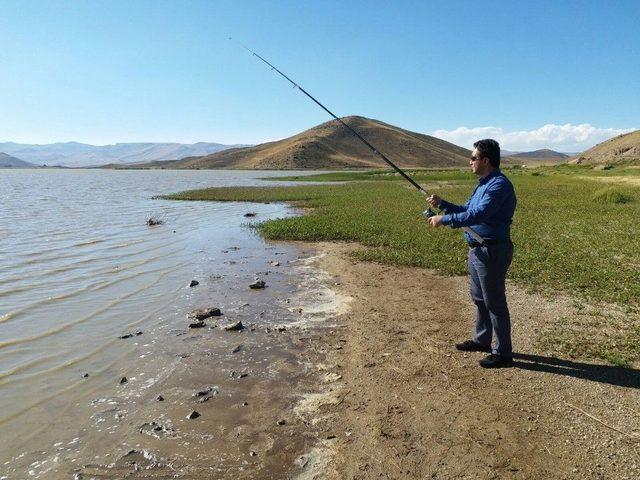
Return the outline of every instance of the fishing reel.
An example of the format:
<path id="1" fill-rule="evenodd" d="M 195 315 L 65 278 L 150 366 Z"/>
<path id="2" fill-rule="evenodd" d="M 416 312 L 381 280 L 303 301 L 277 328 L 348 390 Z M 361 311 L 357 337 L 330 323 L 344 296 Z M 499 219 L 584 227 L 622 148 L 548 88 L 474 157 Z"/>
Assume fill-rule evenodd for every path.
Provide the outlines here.
<path id="1" fill-rule="evenodd" d="M 423 212 L 423 215 L 426 220 L 428 220 L 432 217 L 438 215 L 430 208 L 429 208 Z"/>

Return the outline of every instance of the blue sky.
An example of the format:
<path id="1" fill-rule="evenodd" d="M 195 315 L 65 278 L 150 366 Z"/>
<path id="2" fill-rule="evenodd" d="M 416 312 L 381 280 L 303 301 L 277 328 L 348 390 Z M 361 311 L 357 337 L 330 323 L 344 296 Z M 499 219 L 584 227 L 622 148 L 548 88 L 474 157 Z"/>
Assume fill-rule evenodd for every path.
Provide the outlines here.
<path id="1" fill-rule="evenodd" d="M 640 128 L 640 1 L 439 2 L 277 1 L 26 1 L 0 0 L 0 142 L 43 143 L 72 140 L 96 144 L 143 141 L 254 143 L 285 137 L 327 120 L 329 116 L 227 38 L 236 37 L 277 65 L 338 115 L 360 114 L 426 134 L 435 134 L 466 146 L 477 136 L 498 136 L 505 148 L 520 149 L 549 146 L 571 151 L 627 130 Z"/>

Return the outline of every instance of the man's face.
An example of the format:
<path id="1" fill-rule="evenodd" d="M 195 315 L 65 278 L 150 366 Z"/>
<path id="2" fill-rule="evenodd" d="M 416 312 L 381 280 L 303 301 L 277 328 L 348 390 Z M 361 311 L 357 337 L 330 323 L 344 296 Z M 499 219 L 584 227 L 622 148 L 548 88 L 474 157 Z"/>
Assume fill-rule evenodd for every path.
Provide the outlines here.
<path id="1" fill-rule="evenodd" d="M 490 165 L 488 157 L 482 157 L 480 153 L 477 148 L 474 148 L 470 161 L 470 165 L 473 173 L 477 175 L 482 177 L 486 175 L 490 169 Z"/>

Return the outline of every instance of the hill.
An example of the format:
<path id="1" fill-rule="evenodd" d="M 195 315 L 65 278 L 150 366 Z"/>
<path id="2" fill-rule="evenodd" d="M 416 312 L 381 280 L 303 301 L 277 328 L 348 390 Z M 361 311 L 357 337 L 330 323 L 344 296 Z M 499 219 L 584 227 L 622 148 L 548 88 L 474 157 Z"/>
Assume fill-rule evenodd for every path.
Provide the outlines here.
<path id="1" fill-rule="evenodd" d="M 514 153 L 508 156 L 515 158 L 569 158 L 569 155 L 559 152 L 548 149 L 547 148 L 528 152 L 524 152 Z"/>
<path id="2" fill-rule="evenodd" d="M 34 167 L 34 165 L 7 154 L 8 153 L 0 152 L 0 168 L 30 168 Z"/>
<path id="3" fill-rule="evenodd" d="M 121 143 L 99 146 L 74 142 L 70 142 L 40 145 L 9 143 L 0 143 L 0 151 L 16 156 L 26 161 L 39 165 L 45 164 L 72 167 L 83 167 L 103 165 L 109 163 L 116 165 L 141 162 L 147 162 L 179 159 L 199 155 L 205 155 L 242 145 L 229 145 L 201 142 L 192 144 L 170 143 Z"/>
<path id="4" fill-rule="evenodd" d="M 374 167 L 385 166 L 384 162 L 373 153 L 347 129 L 336 121 L 332 120 L 288 138 L 251 147 L 231 149 L 201 157 L 189 158 L 166 165 L 167 168 L 193 168 L 214 169 L 218 168 L 241 169 L 328 169 Z M 375 120 L 357 116 L 343 117 L 345 122 L 401 167 L 449 167 L 468 166 L 470 151 L 434 137 L 413 132 Z"/>
<path id="5" fill-rule="evenodd" d="M 629 163 L 636 164 L 640 164 L 640 130 L 618 136 L 601 143 L 579 154 L 573 163 L 602 164 Z"/>

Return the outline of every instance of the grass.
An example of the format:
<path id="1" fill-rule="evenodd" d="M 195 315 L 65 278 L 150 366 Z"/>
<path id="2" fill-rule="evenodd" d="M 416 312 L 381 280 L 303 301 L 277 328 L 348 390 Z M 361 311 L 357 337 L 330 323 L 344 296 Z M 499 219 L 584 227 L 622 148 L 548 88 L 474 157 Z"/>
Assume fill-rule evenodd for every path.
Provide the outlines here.
<path id="1" fill-rule="evenodd" d="M 592 199 L 595 202 L 599 203 L 618 204 L 622 204 L 631 202 L 635 199 L 630 195 L 622 191 L 616 187 L 608 187 L 599 190 L 594 193 Z"/>
<path id="2" fill-rule="evenodd" d="M 585 300 L 623 305 L 635 316 L 640 310 L 640 231 L 637 221 L 640 217 L 640 189 L 632 184 L 604 188 L 600 194 L 593 181 L 582 177 L 591 175 L 592 168 L 559 166 L 530 169 L 509 169 L 507 173 L 514 183 L 518 197 L 518 206 L 512 230 L 516 256 L 508 275 L 511 279 L 534 290 L 550 293 L 563 292 Z M 351 181 L 347 183 L 265 188 L 216 188 L 179 193 L 165 198 L 185 200 L 247 201 L 256 202 L 286 201 L 314 209 L 307 215 L 264 222 L 258 226 L 265 237 L 273 240 L 346 241 L 358 242 L 367 247 L 355 253 L 360 259 L 392 264 L 432 268 L 446 275 L 462 275 L 466 273 L 466 247 L 458 230 L 428 228 L 422 216 L 427 203 L 408 183 L 387 171 L 329 173 L 305 178 L 305 181 Z M 469 196 L 477 180 L 468 172 L 452 170 L 413 171 L 415 180 L 431 186 L 430 191 L 460 204 Z M 586 353 L 617 363 L 638 357 L 640 350 L 637 346 L 638 336 L 628 335 L 622 326 L 620 336 L 636 339 L 630 343 L 615 341 L 615 347 L 604 352 L 590 351 Z"/>

